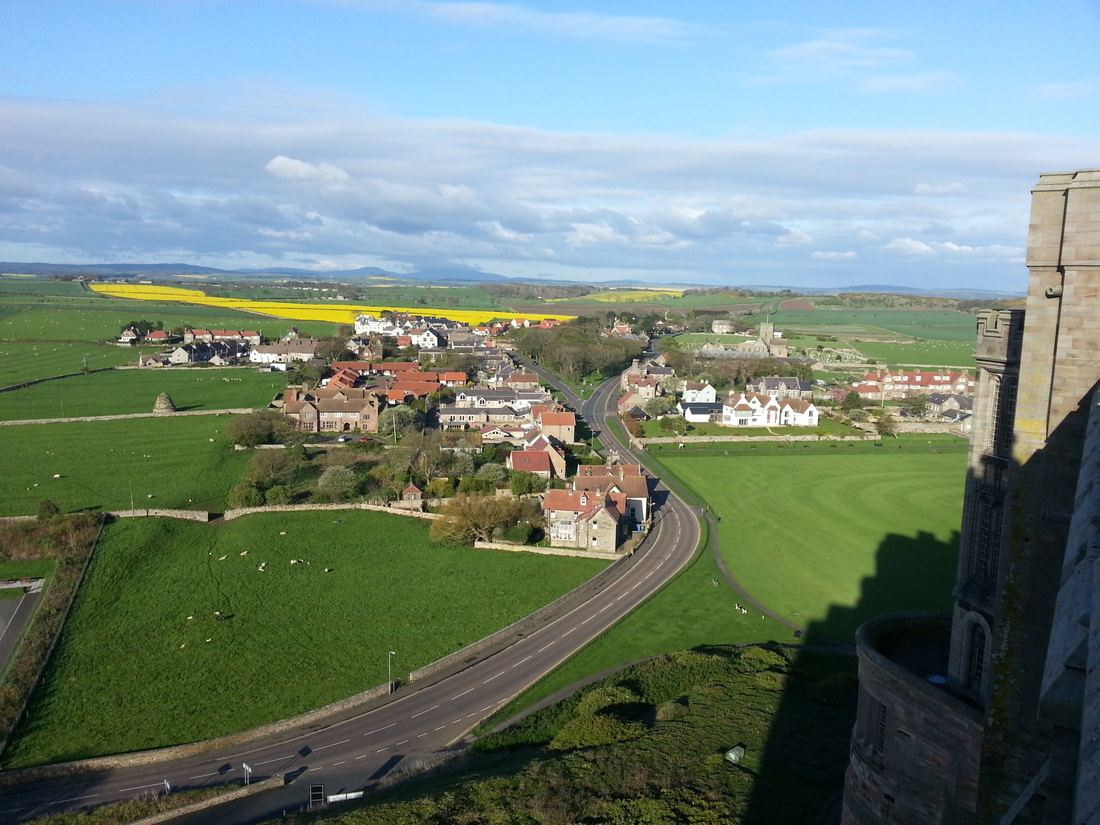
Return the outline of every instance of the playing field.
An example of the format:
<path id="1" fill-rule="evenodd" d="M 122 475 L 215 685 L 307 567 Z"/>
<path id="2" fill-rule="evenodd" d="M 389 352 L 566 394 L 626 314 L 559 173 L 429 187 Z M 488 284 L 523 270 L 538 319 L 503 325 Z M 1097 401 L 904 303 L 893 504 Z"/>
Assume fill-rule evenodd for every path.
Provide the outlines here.
<path id="1" fill-rule="evenodd" d="M 38 502 L 48 497 L 66 511 L 81 509 L 129 509 L 132 501 L 139 507 L 194 509 L 221 512 L 225 507 L 225 495 L 244 471 L 250 453 L 234 451 L 220 433 L 228 417 L 211 415 L 167 418 L 6 426 L 0 427 L 0 449 L 5 471 L 0 476 L 0 515 L 27 515 L 36 513 Z"/>
<path id="2" fill-rule="evenodd" d="M 389 650 L 394 650 L 394 676 L 408 673 L 513 622 L 596 574 L 608 562 L 439 546 L 430 542 L 425 521 L 382 513 L 347 511 L 257 515 L 227 523 L 201 524 L 163 519 L 122 520 L 107 527 L 44 684 L 33 701 L 28 721 L 5 756 L 5 768 L 178 743 L 233 732 L 309 710 L 386 682 Z"/>
<path id="3" fill-rule="evenodd" d="M 850 642 L 859 623 L 877 614 L 903 609 L 948 609 L 954 572 L 965 470 L 964 451 L 917 452 L 886 447 L 802 456 L 796 452 L 722 455 L 665 452 L 658 461 L 719 514 L 721 551 L 732 574 L 755 598 L 784 617 Z"/>
<path id="4" fill-rule="evenodd" d="M 254 367 L 222 368 L 175 368 L 164 369 L 129 369 L 74 376 L 0 394 L 0 420 L 92 416 L 152 412 L 158 393 L 167 392 L 172 398 L 177 410 L 224 409 L 266 406 L 286 385 L 282 373 L 260 373 Z"/>

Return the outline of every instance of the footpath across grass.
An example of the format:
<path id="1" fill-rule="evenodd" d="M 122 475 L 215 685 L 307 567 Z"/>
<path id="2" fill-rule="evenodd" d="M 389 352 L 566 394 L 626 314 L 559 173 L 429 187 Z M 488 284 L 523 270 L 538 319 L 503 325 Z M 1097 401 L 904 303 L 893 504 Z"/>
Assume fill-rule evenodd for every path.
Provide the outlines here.
<path id="1" fill-rule="evenodd" d="M 186 368 L 121 370 L 77 376 L 46 382 L 0 395 L 0 420 L 93 416 L 151 412 L 159 393 L 168 392 L 179 411 L 189 410 L 264 407 L 285 388 L 285 379 L 280 373 L 261 373 L 255 368 L 240 367 L 236 368 Z"/>
<path id="2" fill-rule="evenodd" d="M 4 458 L 5 472 L 0 475 L 0 515 L 33 515 L 42 499 L 54 500 L 64 512 L 82 509 L 117 510 L 131 507 L 180 508 L 220 512 L 225 510 L 227 493 L 242 475 L 251 454 L 235 451 L 221 433 L 229 416 L 203 416 L 0 426 L 0 455 Z"/>
<path id="3" fill-rule="evenodd" d="M 886 448 L 851 450 L 843 448 L 803 453 L 798 449 L 746 452 L 727 455 L 714 453 L 662 452 L 658 460 L 665 470 L 707 502 L 721 519 L 722 554 L 733 576 L 755 598 L 789 620 L 842 640 L 851 641 L 856 627 L 870 617 L 897 609 L 947 609 L 955 567 L 965 473 L 965 451 L 898 450 Z"/>
<path id="4" fill-rule="evenodd" d="M 200 524 L 166 519 L 119 520 L 106 529 L 42 687 L 4 760 L 8 768 L 167 745 L 230 733 L 313 709 L 386 682 L 388 651 L 395 650 L 394 675 L 408 673 L 513 622 L 597 574 L 608 562 L 440 546 L 429 541 L 426 521 L 367 511 L 260 514 L 225 523 Z"/>

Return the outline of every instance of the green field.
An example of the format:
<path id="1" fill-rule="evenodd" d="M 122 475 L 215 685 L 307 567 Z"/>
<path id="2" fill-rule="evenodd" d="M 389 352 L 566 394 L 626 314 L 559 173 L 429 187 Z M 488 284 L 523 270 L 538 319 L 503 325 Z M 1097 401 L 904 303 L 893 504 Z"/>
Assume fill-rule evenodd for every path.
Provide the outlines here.
<path id="1" fill-rule="evenodd" d="M 45 685 L 34 698 L 28 718 L 6 755 L 6 768 L 154 747 L 229 733 L 310 710 L 385 682 L 388 650 L 395 650 L 394 673 L 408 673 L 511 623 L 591 577 L 608 563 L 600 561 L 447 547 L 430 542 L 426 521 L 382 513 L 348 511 L 264 514 L 224 523 L 202 524 L 164 519 L 121 520 L 106 529 L 50 667 Z"/>
<path id="2" fill-rule="evenodd" d="M 768 318 L 781 330 L 806 334 L 828 334 L 843 338 L 859 337 L 863 330 L 884 330 L 916 338 L 937 341 L 972 342 L 975 337 L 975 315 L 953 310 L 889 310 L 885 309 L 843 310 L 820 309 L 816 310 L 789 310 L 776 312 Z M 764 320 L 760 315 L 754 321 Z"/>
<path id="3" fill-rule="evenodd" d="M 280 373 L 260 373 L 254 368 L 176 368 L 166 369 L 143 369 L 121 370 L 70 377 L 0 394 L 0 420 L 91 416 L 151 412 L 158 393 L 169 392 L 178 411 L 254 407 L 265 407 L 286 385 Z"/>
<path id="4" fill-rule="evenodd" d="M 140 349 L 88 343 L 64 343 L 60 342 L 16 343 L 0 341 L 0 387 L 9 386 L 32 380 L 81 372 L 86 360 L 89 370 L 118 366 L 135 362 L 141 353 L 151 351 L 146 348 Z M 0 395 L 0 408 L 6 400 Z"/>
<path id="5" fill-rule="evenodd" d="M 969 343 L 963 343 L 943 341 L 906 344 L 855 342 L 851 346 L 882 364 L 913 364 L 931 366 L 952 366 L 974 369 L 975 344 L 972 339 Z"/>
<path id="6" fill-rule="evenodd" d="M 776 426 L 772 427 L 732 427 L 710 422 L 690 424 L 691 428 L 687 433 L 688 436 L 737 436 L 748 437 L 753 436 L 774 437 L 780 440 L 785 436 L 793 436 L 822 435 L 839 436 L 862 435 L 860 430 L 822 416 L 817 427 Z M 662 429 L 660 421 L 653 419 L 642 422 L 643 433 L 645 438 L 674 437 L 673 433 Z"/>
<path id="7" fill-rule="evenodd" d="M 659 462 L 721 517 L 721 551 L 732 574 L 751 595 L 783 617 L 839 639 L 850 640 L 860 622 L 881 613 L 906 609 L 948 609 L 954 575 L 965 472 L 965 454 L 961 451 L 942 452 L 895 450 L 891 445 L 875 449 L 802 454 L 795 450 L 730 456 L 672 451 L 660 453 Z"/>
<path id="8" fill-rule="evenodd" d="M 251 454 L 234 451 L 219 432 L 229 418 L 225 416 L 195 416 L 170 418 L 0 426 L 0 451 L 6 471 L 0 476 L 0 515 L 27 515 L 35 513 L 40 499 L 51 498 L 66 512 L 81 509 L 130 509 L 131 493 L 137 506 L 223 511 L 226 494 L 244 471 Z"/>

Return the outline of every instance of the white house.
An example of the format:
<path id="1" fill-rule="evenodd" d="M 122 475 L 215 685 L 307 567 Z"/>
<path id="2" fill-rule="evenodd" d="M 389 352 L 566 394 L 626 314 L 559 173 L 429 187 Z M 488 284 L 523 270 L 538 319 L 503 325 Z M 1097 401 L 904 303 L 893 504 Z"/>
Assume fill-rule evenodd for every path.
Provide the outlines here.
<path id="1" fill-rule="evenodd" d="M 723 425 L 732 427 L 799 426 L 812 427 L 818 424 L 819 416 L 816 407 L 810 402 L 799 399 L 779 398 L 754 393 L 744 392 L 730 395 L 729 399 L 722 405 L 720 421 Z"/>
<path id="2" fill-rule="evenodd" d="M 717 403 L 717 393 L 714 387 L 707 382 L 698 382 L 684 381 L 682 391 L 682 400 L 686 403 Z"/>

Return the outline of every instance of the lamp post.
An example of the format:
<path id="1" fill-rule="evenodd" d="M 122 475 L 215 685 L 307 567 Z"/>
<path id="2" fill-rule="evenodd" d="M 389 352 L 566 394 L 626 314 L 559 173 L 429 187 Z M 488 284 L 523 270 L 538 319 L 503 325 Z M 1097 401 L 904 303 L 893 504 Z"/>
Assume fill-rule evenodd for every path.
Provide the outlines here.
<path id="1" fill-rule="evenodd" d="M 388 683 L 390 687 L 390 692 L 392 692 L 392 687 L 393 683 L 392 676 L 392 657 L 397 653 L 394 651 L 388 651 L 387 662 Z"/>

